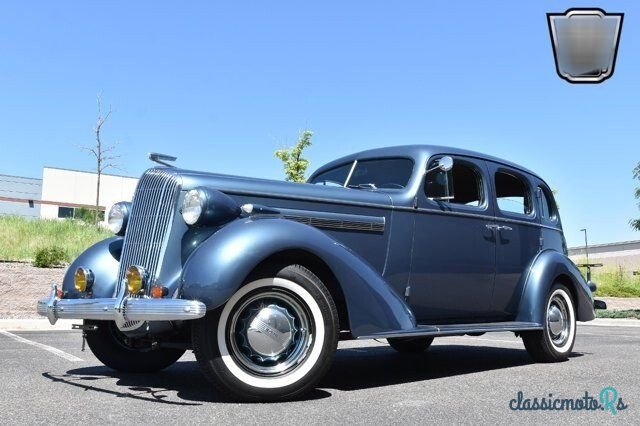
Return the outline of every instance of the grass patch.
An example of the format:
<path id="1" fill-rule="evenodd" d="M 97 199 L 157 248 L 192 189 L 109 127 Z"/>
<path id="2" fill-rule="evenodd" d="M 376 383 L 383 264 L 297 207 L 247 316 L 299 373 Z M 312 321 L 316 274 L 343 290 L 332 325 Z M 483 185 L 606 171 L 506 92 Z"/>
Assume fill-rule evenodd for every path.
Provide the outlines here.
<path id="1" fill-rule="evenodd" d="M 633 310 L 622 310 L 616 311 L 600 310 L 596 310 L 596 317 L 599 318 L 631 318 L 640 319 L 640 310 L 635 309 Z"/>
<path id="2" fill-rule="evenodd" d="M 64 253 L 64 260 L 70 262 L 88 247 L 96 242 L 112 235 L 108 230 L 74 220 L 42 220 L 36 219 L 32 220 L 13 216 L 0 216 L 0 260 L 19 261 L 27 261 L 35 259 L 38 250 L 54 247 L 60 247 Z"/>
<path id="3" fill-rule="evenodd" d="M 631 271 L 626 270 L 621 266 L 609 266 L 601 268 L 592 268 L 592 281 L 596 283 L 597 289 L 593 296 L 600 297 L 640 297 L 640 275 L 633 275 Z M 586 268 L 580 268 L 583 275 L 586 277 Z M 576 263 L 584 263 L 584 261 L 579 261 Z"/>

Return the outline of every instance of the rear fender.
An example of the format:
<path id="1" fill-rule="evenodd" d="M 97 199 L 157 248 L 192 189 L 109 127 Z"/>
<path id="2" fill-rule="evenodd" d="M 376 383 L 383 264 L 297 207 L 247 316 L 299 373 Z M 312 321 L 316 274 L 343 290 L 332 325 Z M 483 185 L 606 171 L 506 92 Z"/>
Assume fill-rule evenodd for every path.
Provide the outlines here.
<path id="1" fill-rule="evenodd" d="M 413 329 L 416 323 L 412 312 L 403 300 L 365 260 L 318 229 L 286 219 L 274 217 L 251 218 L 237 220 L 223 227 L 198 247 L 187 260 L 184 266 L 181 283 L 182 297 L 203 301 L 211 311 L 225 303 L 245 281 L 249 273 L 264 260 L 273 255 L 286 250 L 303 250 L 318 257 L 326 263 L 337 279 L 345 297 L 351 333 L 355 337 L 393 330 Z"/>
<path id="2" fill-rule="evenodd" d="M 526 278 L 517 316 L 516 321 L 533 322 L 543 324 L 545 319 L 546 301 L 551 286 L 557 282 L 561 282 L 569 287 L 575 299 L 576 309 L 576 317 L 578 321 L 589 321 L 595 318 L 592 294 L 579 270 L 571 260 L 563 254 L 554 250 L 545 250 L 538 254 L 532 263 Z"/>

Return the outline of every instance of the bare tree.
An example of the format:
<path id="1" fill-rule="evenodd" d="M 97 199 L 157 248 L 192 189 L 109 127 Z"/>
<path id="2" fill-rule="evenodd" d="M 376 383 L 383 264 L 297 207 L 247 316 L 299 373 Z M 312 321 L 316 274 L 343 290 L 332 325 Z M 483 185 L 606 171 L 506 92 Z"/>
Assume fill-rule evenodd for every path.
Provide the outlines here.
<path id="1" fill-rule="evenodd" d="M 114 154 L 114 149 L 118 146 L 118 142 L 110 145 L 105 145 L 101 138 L 101 131 L 113 112 L 111 105 L 106 113 L 103 114 L 101 102 L 101 94 L 97 94 L 97 105 L 98 117 L 96 125 L 93 130 L 95 135 L 95 144 L 91 146 L 80 146 L 81 149 L 91 154 L 95 159 L 97 164 L 96 169 L 97 174 L 96 197 L 95 210 L 94 214 L 95 218 L 95 222 L 97 225 L 99 221 L 100 201 L 100 193 L 101 177 L 104 171 L 111 168 L 118 169 L 118 165 L 114 162 L 121 156 Z"/>

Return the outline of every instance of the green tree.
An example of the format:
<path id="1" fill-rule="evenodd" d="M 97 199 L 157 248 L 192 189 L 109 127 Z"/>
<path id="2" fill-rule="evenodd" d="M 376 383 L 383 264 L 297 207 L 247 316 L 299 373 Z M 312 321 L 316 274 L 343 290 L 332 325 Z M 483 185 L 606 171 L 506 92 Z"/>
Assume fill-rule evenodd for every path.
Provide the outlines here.
<path id="1" fill-rule="evenodd" d="M 637 166 L 633 169 L 633 175 L 634 179 L 636 179 L 640 181 L 640 161 Z M 630 224 L 635 230 L 640 231 L 640 219 L 630 220 Z M 636 199 L 640 200 L 640 186 L 635 189 L 635 197 Z M 638 205 L 640 208 L 640 203 Z"/>
<path id="2" fill-rule="evenodd" d="M 285 175 L 285 180 L 293 182 L 305 182 L 306 180 L 305 174 L 309 164 L 308 160 L 302 157 L 304 149 L 312 144 L 311 139 L 313 135 L 313 132 L 306 130 L 300 133 L 298 140 L 293 147 L 280 149 L 275 151 L 275 156 L 283 162 L 283 164 Z"/>

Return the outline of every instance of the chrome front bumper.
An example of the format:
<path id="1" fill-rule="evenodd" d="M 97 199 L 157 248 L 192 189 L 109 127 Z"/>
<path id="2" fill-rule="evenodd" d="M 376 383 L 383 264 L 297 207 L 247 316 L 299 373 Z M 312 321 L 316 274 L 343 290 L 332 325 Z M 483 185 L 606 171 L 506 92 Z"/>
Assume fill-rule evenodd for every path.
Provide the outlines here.
<path id="1" fill-rule="evenodd" d="M 37 311 L 39 315 L 46 316 L 52 325 L 59 319 L 76 319 L 109 320 L 121 325 L 128 321 L 166 321 L 191 320 L 203 317 L 206 313 L 206 307 L 204 303 L 195 300 L 134 298 L 126 296 L 126 286 L 121 286 L 122 290 L 116 298 L 84 299 L 60 299 L 57 295 L 57 286 L 53 284 L 50 297 L 41 299 L 37 305 Z"/>

